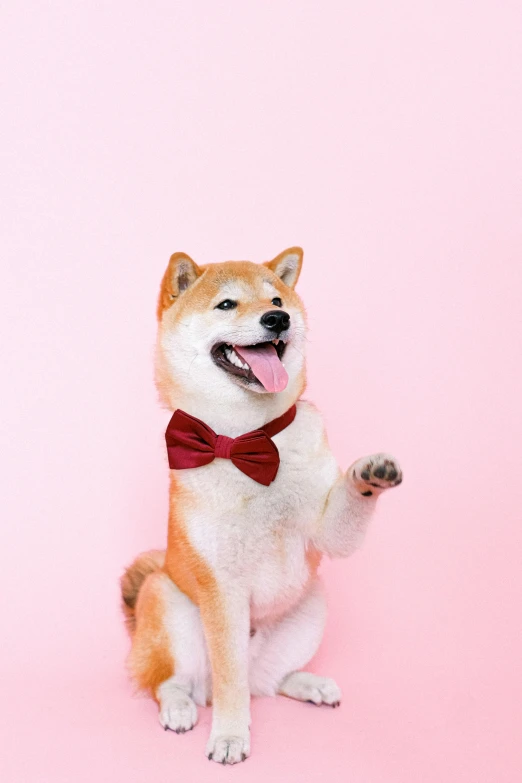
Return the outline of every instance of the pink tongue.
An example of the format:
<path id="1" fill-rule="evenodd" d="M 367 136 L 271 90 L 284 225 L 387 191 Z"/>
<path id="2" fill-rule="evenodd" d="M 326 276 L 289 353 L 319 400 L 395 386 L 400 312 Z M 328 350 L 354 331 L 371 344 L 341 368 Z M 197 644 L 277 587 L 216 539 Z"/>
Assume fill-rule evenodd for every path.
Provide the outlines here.
<path id="1" fill-rule="evenodd" d="M 234 345 L 234 349 L 239 356 L 250 366 L 254 374 L 268 392 L 278 392 L 282 391 L 286 388 L 288 381 L 288 375 L 278 356 L 274 345 L 270 343 L 266 343 L 256 346 L 240 346 Z"/>

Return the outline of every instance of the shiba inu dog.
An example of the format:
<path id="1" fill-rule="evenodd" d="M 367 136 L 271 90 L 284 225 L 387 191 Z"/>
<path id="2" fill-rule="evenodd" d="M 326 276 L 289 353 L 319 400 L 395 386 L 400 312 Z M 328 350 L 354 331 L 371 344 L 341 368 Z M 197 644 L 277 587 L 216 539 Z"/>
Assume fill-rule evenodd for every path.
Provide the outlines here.
<path id="1" fill-rule="evenodd" d="M 302 264 L 303 250 L 293 246 L 268 263 L 230 262 L 198 266 L 186 254 L 174 253 L 163 278 L 158 301 L 157 384 L 162 401 L 174 413 L 166 435 L 171 472 L 167 549 L 143 553 L 126 571 L 121 582 L 124 609 L 132 639 L 128 667 L 136 683 L 158 701 L 160 725 L 179 733 L 192 729 L 197 720 L 197 705 L 213 704 L 213 720 L 205 754 L 216 762 L 234 764 L 250 755 L 250 696 L 282 694 L 291 698 L 336 707 L 342 695 L 333 679 L 302 671 L 319 646 L 325 624 L 326 603 L 317 571 L 322 556 L 347 557 L 360 545 L 380 494 L 403 480 L 395 458 L 383 452 L 359 459 L 343 474 L 329 450 L 319 411 L 304 399 L 306 319 L 303 304 L 294 289 Z"/>

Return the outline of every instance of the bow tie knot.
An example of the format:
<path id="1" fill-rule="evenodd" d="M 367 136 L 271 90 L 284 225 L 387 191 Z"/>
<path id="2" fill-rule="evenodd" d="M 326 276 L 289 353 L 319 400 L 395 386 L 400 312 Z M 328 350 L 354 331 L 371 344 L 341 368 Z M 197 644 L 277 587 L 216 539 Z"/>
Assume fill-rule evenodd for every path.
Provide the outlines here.
<path id="1" fill-rule="evenodd" d="M 296 416 L 296 408 L 294 404 L 286 413 L 258 429 L 235 438 L 217 434 L 202 421 L 179 409 L 175 411 L 170 421 L 165 435 L 170 469 L 176 470 L 199 467 L 209 464 L 216 458 L 230 459 L 238 469 L 259 483 L 268 486 L 276 477 L 280 462 L 278 449 L 271 438 L 291 424 Z"/>
<path id="2" fill-rule="evenodd" d="M 227 436 L 221 435 L 217 435 L 215 446 L 215 458 L 221 458 L 230 459 L 231 457 L 232 446 L 234 442 L 234 439 Z"/>

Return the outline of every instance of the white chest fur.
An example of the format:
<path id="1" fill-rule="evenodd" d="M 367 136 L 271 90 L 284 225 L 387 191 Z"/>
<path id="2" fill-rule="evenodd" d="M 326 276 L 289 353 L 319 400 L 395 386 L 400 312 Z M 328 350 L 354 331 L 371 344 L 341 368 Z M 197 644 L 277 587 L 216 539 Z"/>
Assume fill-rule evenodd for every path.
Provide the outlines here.
<path id="1" fill-rule="evenodd" d="M 339 474 L 339 469 L 328 447 L 321 418 L 316 409 L 310 403 L 298 402 L 296 418 L 290 426 L 274 437 L 281 459 L 277 478 L 267 487 L 259 484 L 238 470 L 228 459 L 216 459 L 208 466 L 176 472 L 176 478 L 190 493 L 195 502 L 191 509 L 182 509 L 191 543 L 212 568 L 218 579 L 240 580 L 250 593 L 253 616 L 261 617 L 266 613 L 272 615 L 277 606 L 282 611 L 297 600 L 309 576 L 306 554 L 310 531 L 322 514 L 329 490 Z"/>

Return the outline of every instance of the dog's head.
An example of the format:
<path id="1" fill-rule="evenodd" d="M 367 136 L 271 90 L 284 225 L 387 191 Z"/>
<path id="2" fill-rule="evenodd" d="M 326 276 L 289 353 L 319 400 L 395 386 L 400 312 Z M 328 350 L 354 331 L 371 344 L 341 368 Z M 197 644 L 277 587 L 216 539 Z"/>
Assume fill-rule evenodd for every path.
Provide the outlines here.
<path id="1" fill-rule="evenodd" d="M 249 403 L 284 410 L 298 398 L 305 386 L 305 340 L 306 324 L 303 304 L 294 290 L 302 264 L 302 249 L 295 247 L 285 251 L 269 262 L 262 264 L 247 262 L 227 262 L 198 267 L 191 258 L 180 252 L 172 256 L 162 281 L 158 305 L 159 323 L 156 378 L 162 401 L 172 409 L 179 407 L 199 410 L 205 405 L 230 406 L 229 413 L 232 417 L 241 410 L 234 407 Z M 277 405 L 269 404 L 277 397 Z"/>

